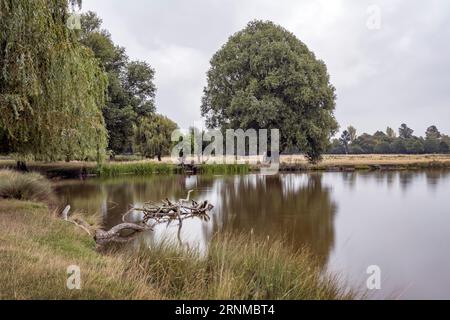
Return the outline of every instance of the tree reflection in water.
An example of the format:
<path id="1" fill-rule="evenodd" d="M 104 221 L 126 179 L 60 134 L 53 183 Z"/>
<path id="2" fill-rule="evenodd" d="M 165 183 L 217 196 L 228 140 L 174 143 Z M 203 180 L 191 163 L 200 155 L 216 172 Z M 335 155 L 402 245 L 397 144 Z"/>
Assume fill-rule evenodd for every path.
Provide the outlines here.
<path id="1" fill-rule="evenodd" d="M 334 238 L 333 218 L 336 211 L 336 206 L 331 200 L 329 188 L 322 186 L 322 176 L 318 174 L 305 175 L 291 175 L 263 176 L 254 175 L 230 178 L 224 178 L 215 182 L 221 186 L 218 191 L 222 196 L 217 218 L 219 221 L 215 224 L 216 230 L 220 229 L 247 233 L 253 230 L 256 235 L 274 238 L 281 238 L 297 247 L 307 245 L 325 262 L 333 246 Z"/>
<path id="2" fill-rule="evenodd" d="M 194 189 L 193 198 L 209 200 L 215 207 L 211 215 L 211 221 L 188 220 L 183 224 L 182 236 L 189 245 L 197 245 L 203 250 L 216 231 L 230 231 L 244 233 L 254 232 L 255 236 L 261 236 L 282 239 L 298 248 L 307 245 L 325 264 L 334 242 L 334 234 L 333 221 L 337 206 L 331 199 L 329 187 L 322 185 L 322 174 L 292 174 L 269 176 L 254 175 L 241 176 L 194 176 L 188 177 L 179 175 L 138 178 L 127 177 L 109 180 L 89 180 L 85 182 L 62 182 L 56 189 L 62 205 L 71 204 L 74 209 L 90 213 L 101 212 L 104 217 L 104 224 L 107 229 L 120 223 L 122 214 L 128 210 L 130 205 L 138 205 L 150 200 L 158 201 L 167 197 L 177 199 L 185 197 L 187 190 Z M 148 242 L 155 242 L 162 237 L 173 237 L 178 229 L 174 227 L 159 226 L 154 232 L 145 233 L 144 240 Z"/>

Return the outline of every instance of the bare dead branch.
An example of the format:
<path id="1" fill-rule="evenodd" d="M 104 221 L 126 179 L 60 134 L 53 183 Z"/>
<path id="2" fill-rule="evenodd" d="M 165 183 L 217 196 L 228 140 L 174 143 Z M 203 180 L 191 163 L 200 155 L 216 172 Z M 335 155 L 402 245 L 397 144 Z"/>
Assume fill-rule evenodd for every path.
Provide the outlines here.
<path id="1" fill-rule="evenodd" d="M 132 207 L 122 215 L 122 219 L 123 223 L 115 226 L 107 231 L 99 229 L 95 231 L 94 239 L 99 246 L 109 242 L 127 242 L 135 238 L 137 234 L 143 231 L 152 230 L 156 225 L 164 223 L 168 225 L 173 221 L 178 221 L 178 228 L 177 237 L 181 245 L 181 229 L 183 225 L 183 220 L 193 218 L 200 218 L 201 220 L 210 221 L 209 212 L 215 207 L 207 201 L 198 202 L 194 200 L 190 200 L 190 195 L 194 190 L 189 190 L 186 198 L 174 202 L 166 198 L 159 203 L 153 201 L 149 201 L 143 204 L 142 207 Z M 67 206 L 62 215 L 63 219 L 72 223 L 83 229 L 90 235 L 89 226 L 87 226 L 81 221 L 75 221 L 67 218 L 71 206 Z M 127 221 L 127 217 L 134 212 L 138 212 L 142 213 L 142 220 L 134 223 Z"/>

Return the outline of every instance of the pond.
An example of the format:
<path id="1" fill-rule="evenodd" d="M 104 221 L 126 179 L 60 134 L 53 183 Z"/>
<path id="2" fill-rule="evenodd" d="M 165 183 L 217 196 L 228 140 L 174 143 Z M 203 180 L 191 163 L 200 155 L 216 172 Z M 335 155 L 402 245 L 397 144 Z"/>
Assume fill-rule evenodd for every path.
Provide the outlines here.
<path id="1" fill-rule="evenodd" d="M 70 204 L 73 209 L 91 214 L 100 213 L 106 228 L 121 223 L 122 214 L 128 210 L 130 205 L 138 205 L 150 200 L 158 201 L 167 197 L 173 199 L 185 198 L 188 190 L 193 189 L 192 198 L 200 200 L 208 200 L 215 205 L 209 222 L 190 220 L 184 221 L 181 237 L 186 244 L 198 246 L 200 250 L 206 250 L 208 243 L 215 233 L 230 231 L 244 233 L 253 233 L 264 237 L 281 238 L 296 247 L 308 246 L 319 258 L 324 268 L 336 272 L 350 285 L 365 290 L 368 277 L 367 268 L 375 264 L 381 271 L 381 289 L 368 291 L 369 298 L 433 299 L 450 298 L 450 170 L 430 170 L 426 171 L 401 171 L 294 173 L 266 176 L 255 174 L 236 176 L 185 176 L 181 175 L 138 177 L 122 177 L 108 180 L 98 179 L 83 181 L 63 181 L 56 184 L 56 190 L 61 205 Z M 144 233 L 138 241 L 154 242 L 165 237 L 176 237 L 177 229 L 175 222 L 172 226 L 161 225 L 153 231 Z"/>

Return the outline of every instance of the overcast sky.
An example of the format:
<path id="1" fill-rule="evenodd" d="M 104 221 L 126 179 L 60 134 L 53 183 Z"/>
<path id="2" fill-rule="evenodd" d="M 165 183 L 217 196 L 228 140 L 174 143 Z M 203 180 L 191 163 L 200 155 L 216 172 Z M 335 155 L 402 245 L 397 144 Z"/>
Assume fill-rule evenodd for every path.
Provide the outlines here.
<path id="1" fill-rule="evenodd" d="M 200 115 L 200 103 L 210 58 L 227 40 L 229 36 L 243 28 L 250 21 L 256 19 L 271 20 L 292 32 L 327 64 L 332 83 L 337 91 L 336 117 L 342 128 L 351 124 L 355 126 L 359 133 L 366 132 L 372 133 L 390 126 L 396 129 L 404 122 L 414 129 L 416 134 L 422 135 L 428 125 L 435 124 L 441 131 L 450 134 L 450 0 L 371 0 L 321 0 L 317 1 L 285 0 L 83 0 L 83 11 L 91 10 L 97 12 L 104 22 L 103 26 L 111 32 L 113 40 L 118 44 L 125 47 L 130 58 L 148 61 L 156 71 L 157 110 L 173 119 L 184 129 L 203 120 Z"/>

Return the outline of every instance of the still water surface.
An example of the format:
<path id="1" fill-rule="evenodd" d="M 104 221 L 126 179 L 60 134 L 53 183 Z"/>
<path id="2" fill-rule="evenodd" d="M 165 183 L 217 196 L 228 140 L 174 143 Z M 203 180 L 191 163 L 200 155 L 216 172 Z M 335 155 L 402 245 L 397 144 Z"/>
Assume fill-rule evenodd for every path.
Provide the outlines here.
<path id="1" fill-rule="evenodd" d="M 210 221 L 188 220 L 183 223 L 182 240 L 191 245 L 197 245 L 202 250 L 206 250 L 209 241 L 215 232 L 230 231 L 246 233 L 253 232 L 258 235 L 282 238 L 297 247 L 307 245 L 319 256 L 324 268 L 337 272 L 352 286 L 365 289 L 367 276 L 367 266 L 376 265 L 381 268 L 381 290 L 368 292 L 371 298 L 392 298 L 413 299 L 450 298 L 450 171 L 441 170 L 431 171 L 320 173 L 283 174 L 273 176 L 263 176 L 255 174 L 240 176 L 158 176 L 139 178 L 129 177 L 105 180 L 65 181 L 57 184 L 56 188 L 61 204 L 70 204 L 72 208 L 92 214 L 100 213 L 107 228 L 120 223 L 122 214 L 133 204 L 138 205 L 149 200 L 158 201 L 167 197 L 174 199 L 185 198 L 188 189 L 196 190 L 191 197 L 200 200 L 208 200 L 215 205 Z M 165 237 L 175 237 L 177 230 L 175 225 L 167 227 L 165 225 L 142 235 L 143 239 L 150 243 Z"/>

